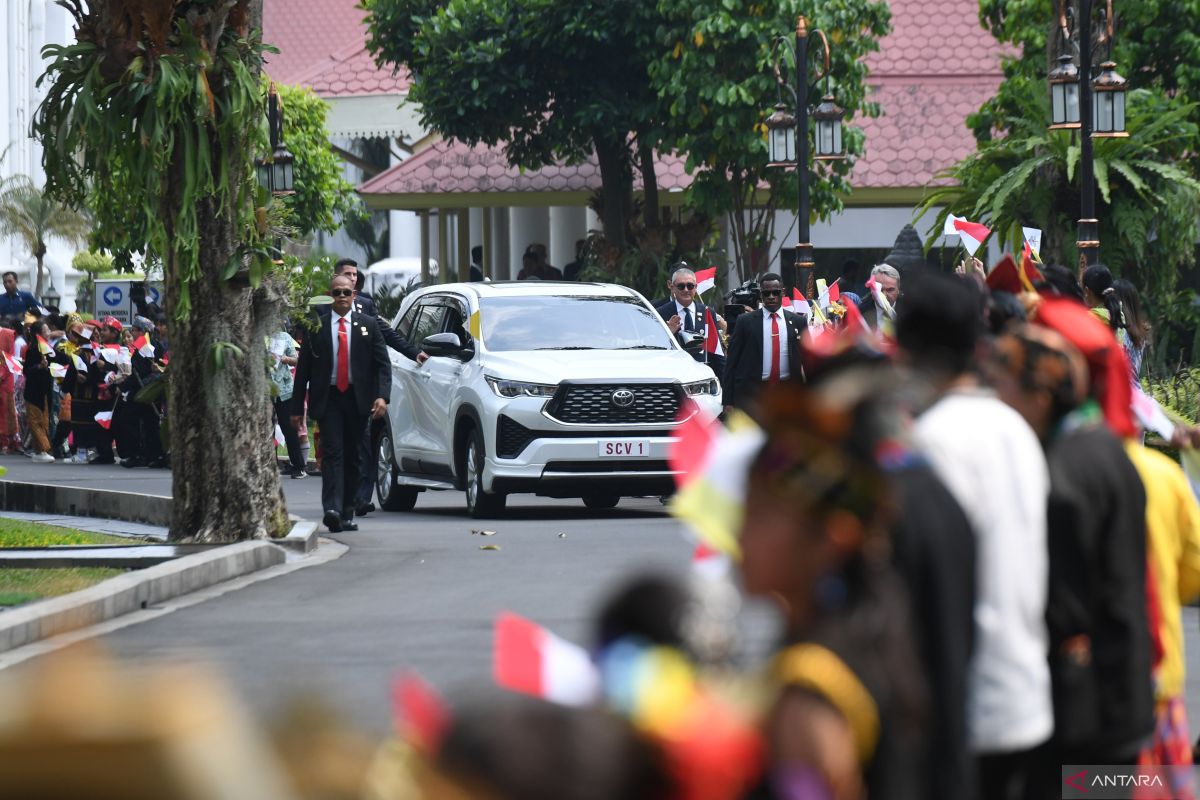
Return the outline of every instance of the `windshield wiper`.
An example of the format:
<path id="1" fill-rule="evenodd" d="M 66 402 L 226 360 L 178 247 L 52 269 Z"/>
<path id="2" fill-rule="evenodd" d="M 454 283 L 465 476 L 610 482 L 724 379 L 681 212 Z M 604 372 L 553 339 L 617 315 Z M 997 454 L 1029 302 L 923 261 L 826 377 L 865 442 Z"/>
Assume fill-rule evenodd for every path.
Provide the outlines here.
<path id="1" fill-rule="evenodd" d="M 536 348 L 534 349 L 540 351 L 551 350 L 575 351 L 580 350 L 594 350 L 599 348 L 588 346 L 561 346 L 559 347 L 546 347 Z"/>
<path id="2" fill-rule="evenodd" d="M 654 345 L 647 345 L 643 344 L 619 349 L 628 350 L 667 350 L 672 348 Z"/>

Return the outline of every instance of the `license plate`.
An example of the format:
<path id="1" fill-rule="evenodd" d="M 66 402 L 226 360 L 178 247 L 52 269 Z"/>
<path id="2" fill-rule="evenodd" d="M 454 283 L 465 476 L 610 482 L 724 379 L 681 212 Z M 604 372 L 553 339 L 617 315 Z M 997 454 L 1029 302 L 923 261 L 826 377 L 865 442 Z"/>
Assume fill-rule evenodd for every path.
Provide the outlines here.
<path id="1" fill-rule="evenodd" d="M 598 442 L 598 455 L 602 458 L 630 458 L 649 457 L 651 449 L 650 442 L 643 440 L 611 440 Z"/>

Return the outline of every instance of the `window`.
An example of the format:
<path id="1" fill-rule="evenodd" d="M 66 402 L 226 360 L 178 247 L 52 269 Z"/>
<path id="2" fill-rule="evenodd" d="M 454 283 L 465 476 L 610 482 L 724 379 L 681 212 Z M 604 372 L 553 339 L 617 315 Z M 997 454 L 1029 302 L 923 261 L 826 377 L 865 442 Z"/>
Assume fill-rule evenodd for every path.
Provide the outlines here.
<path id="1" fill-rule="evenodd" d="M 396 325 L 397 331 L 404 339 L 411 341 L 410 333 L 411 333 L 415 319 L 420 308 L 420 303 L 414 303 Z"/>
<path id="2" fill-rule="evenodd" d="M 442 331 L 442 327 L 447 308 L 439 303 L 422 301 L 419 305 L 419 313 L 412 329 L 412 337 L 405 337 L 417 347 L 426 337 Z"/>

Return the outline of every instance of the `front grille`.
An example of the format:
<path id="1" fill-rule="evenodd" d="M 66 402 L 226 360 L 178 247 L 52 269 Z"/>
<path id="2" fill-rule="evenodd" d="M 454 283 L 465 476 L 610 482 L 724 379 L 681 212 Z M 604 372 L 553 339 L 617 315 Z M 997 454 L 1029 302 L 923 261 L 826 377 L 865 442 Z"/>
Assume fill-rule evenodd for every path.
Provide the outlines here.
<path id="1" fill-rule="evenodd" d="M 594 461 L 552 461 L 547 463 L 544 471 L 548 473 L 606 473 L 629 472 L 668 472 L 672 469 L 666 460 L 612 460 L 606 459 Z"/>
<path id="2" fill-rule="evenodd" d="M 497 455 L 501 458 L 516 458 L 535 437 L 531 430 L 513 420 L 505 415 L 500 415 L 498 422 L 497 435 Z"/>
<path id="3" fill-rule="evenodd" d="M 567 424 L 658 424 L 674 422 L 678 416 L 681 400 L 681 387 L 675 384 L 564 384 L 547 406 L 547 413 L 552 417 Z M 634 401 L 627 408 L 613 404 L 613 394 L 619 390 L 633 391 Z"/>

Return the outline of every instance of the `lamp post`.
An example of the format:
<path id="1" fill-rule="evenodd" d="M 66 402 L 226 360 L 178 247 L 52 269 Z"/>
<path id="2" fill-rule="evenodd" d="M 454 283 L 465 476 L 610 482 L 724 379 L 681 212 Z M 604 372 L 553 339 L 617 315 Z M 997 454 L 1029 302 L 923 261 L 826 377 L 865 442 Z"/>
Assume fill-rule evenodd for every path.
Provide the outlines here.
<path id="1" fill-rule="evenodd" d="M 53 281 L 53 277 L 51 275 L 49 287 L 42 293 L 41 299 L 43 304 L 48 308 L 52 307 L 58 310 L 61 299 L 61 294 L 56 291 Z"/>
<path id="2" fill-rule="evenodd" d="M 799 192 L 797 228 L 798 232 L 795 260 L 798 283 L 803 275 L 806 295 L 813 295 L 814 265 L 809 223 L 810 213 L 809 188 L 810 170 L 809 115 L 815 126 L 814 148 L 816 160 L 841 160 L 845 156 L 842 123 L 845 113 L 836 103 L 830 89 L 830 48 L 825 34 L 817 28 L 810 32 L 820 38 L 824 52 L 824 68 L 815 81 L 825 80 L 825 92 L 820 104 L 810 112 L 808 99 L 809 85 L 808 61 L 810 33 L 807 18 L 802 15 L 797 19 L 794 43 L 783 37 L 776 39 L 775 46 L 791 46 L 795 61 L 795 86 L 789 86 L 782 76 L 778 59 L 773 65 L 777 84 L 793 94 L 795 102 L 793 115 L 781 100 L 764 122 L 768 135 L 769 167 L 784 168 L 795 167 Z"/>
<path id="3" fill-rule="evenodd" d="M 1117 72 L 1111 54 L 1114 21 L 1112 0 L 1106 0 L 1102 11 L 1103 23 L 1097 41 L 1093 42 L 1093 0 L 1076 0 L 1073 7 L 1068 0 L 1059 0 L 1059 25 L 1060 53 L 1055 67 L 1048 75 L 1051 98 L 1051 130 L 1078 130 L 1080 146 L 1080 216 L 1077 229 L 1077 244 L 1080 272 L 1099 261 L 1099 224 L 1095 211 L 1095 187 L 1093 138 L 1115 138 L 1125 136 L 1125 99 L 1126 81 Z M 1106 47 L 1109 57 L 1100 66 L 1100 74 L 1093 76 L 1095 68 L 1093 52 L 1100 47 Z"/>
<path id="4" fill-rule="evenodd" d="M 258 182 L 275 198 L 294 194 L 294 157 L 283 142 L 283 120 L 279 99 L 273 83 L 269 87 L 268 102 L 268 127 L 272 154 L 267 158 L 255 159 Z M 282 258 L 282 238 L 275 238 L 275 249 Z"/>

